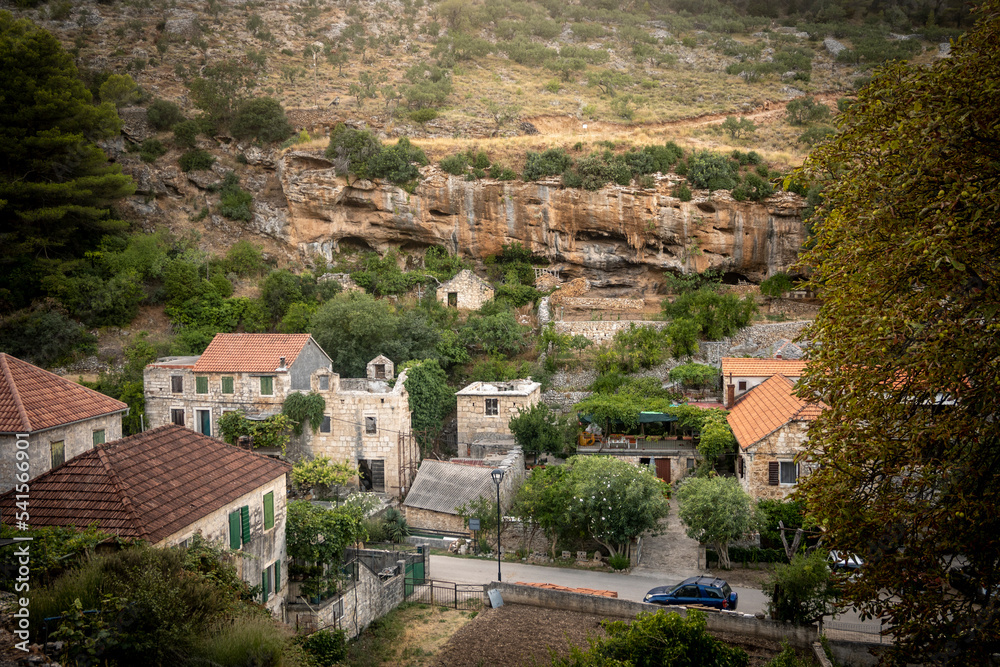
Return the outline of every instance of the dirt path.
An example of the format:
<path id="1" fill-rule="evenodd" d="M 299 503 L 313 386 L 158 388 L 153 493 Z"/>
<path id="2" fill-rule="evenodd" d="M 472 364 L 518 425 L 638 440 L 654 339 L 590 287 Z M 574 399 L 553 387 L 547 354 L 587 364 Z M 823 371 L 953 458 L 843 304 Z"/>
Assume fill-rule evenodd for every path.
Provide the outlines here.
<path id="1" fill-rule="evenodd" d="M 677 500 L 672 499 L 670 516 L 660 522 L 667 527 L 662 535 L 644 535 L 641 562 L 632 568 L 632 575 L 649 576 L 661 576 L 665 579 L 664 583 L 671 583 L 702 573 L 698 568 L 698 542 L 688 537 L 678 516 Z"/>
<path id="2" fill-rule="evenodd" d="M 737 116 L 748 119 L 758 124 L 766 124 L 779 121 L 783 117 L 788 102 L 769 101 L 749 114 L 742 114 L 736 111 L 708 114 L 687 118 L 668 121 L 627 124 L 604 121 L 585 121 L 566 115 L 552 115 L 538 116 L 527 119 L 541 134 L 584 133 L 615 133 L 641 129 L 653 130 L 683 127 L 699 127 L 723 122 L 728 116 Z M 812 96 L 818 102 L 835 106 L 837 99 L 844 96 L 844 92 L 828 92 Z"/>

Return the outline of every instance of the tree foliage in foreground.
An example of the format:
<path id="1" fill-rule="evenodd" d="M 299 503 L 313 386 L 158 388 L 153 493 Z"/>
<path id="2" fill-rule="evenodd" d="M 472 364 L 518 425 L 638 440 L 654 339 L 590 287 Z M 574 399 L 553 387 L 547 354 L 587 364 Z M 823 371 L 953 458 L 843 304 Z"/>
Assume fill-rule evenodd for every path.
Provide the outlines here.
<path id="1" fill-rule="evenodd" d="M 691 609 L 683 618 L 677 612 L 660 611 L 642 613 L 632 622 L 604 620 L 601 624 L 608 636 L 590 640 L 590 648 L 586 651 L 573 646 L 568 657 L 552 656 L 552 667 L 651 667 L 655 665 L 669 665 L 679 667 L 746 667 L 749 663 L 749 656 L 742 648 L 728 646 L 707 633 L 705 614 Z"/>
<path id="2" fill-rule="evenodd" d="M 808 554 L 796 553 L 790 563 L 777 565 L 774 571 L 761 588 L 768 598 L 768 609 L 776 620 L 786 621 L 802 625 L 814 623 L 833 611 L 832 601 L 835 595 L 831 580 L 831 574 L 826 559 L 826 551 L 814 550 Z"/>
<path id="3" fill-rule="evenodd" d="M 882 617 L 892 629 L 891 660 L 912 663 L 987 664 L 1000 649 L 995 593 L 985 607 L 946 586 L 948 568 L 966 561 L 974 587 L 994 591 L 1000 580 L 1000 384 L 1000 240 L 1000 49 L 1000 2 L 990 0 L 981 6 L 977 27 L 952 48 L 952 55 L 926 68 L 893 63 L 877 73 L 844 115 L 842 134 L 813 152 L 803 168 L 805 176 L 825 180 L 825 200 L 819 210 L 815 245 L 803 259 L 811 271 L 810 287 L 820 291 L 825 303 L 806 336 L 813 341 L 811 362 L 801 383 L 800 396 L 820 396 L 830 407 L 811 427 L 809 455 L 820 467 L 800 485 L 829 547 L 859 554 L 865 561 L 863 575 L 844 584 L 844 598 L 868 617 Z"/>

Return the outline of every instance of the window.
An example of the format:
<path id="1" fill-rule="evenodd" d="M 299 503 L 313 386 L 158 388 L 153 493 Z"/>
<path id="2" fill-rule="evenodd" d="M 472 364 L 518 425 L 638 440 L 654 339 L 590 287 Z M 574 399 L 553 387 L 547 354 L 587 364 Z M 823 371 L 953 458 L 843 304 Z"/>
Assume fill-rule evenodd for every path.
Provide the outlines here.
<path id="1" fill-rule="evenodd" d="M 374 364 L 374 372 L 375 378 L 380 379 L 384 379 L 386 376 L 385 368 L 385 364 Z"/>
<path id="2" fill-rule="evenodd" d="M 280 561 L 276 561 L 262 571 L 261 581 L 262 593 L 262 602 L 266 604 L 272 593 L 280 592 L 281 582 Z"/>
<path id="3" fill-rule="evenodd" d="M 176 425 L 185 426 L 184 411 L 183 407 L 179 409 L 175 408 L 171 410 L 171 423 Z"/>
<path id="4" fill-rule="evenodd" d="M 274 496 L 273 492 L 269 492 L 264 495 L 263 501 L 264 519 L 264 529 L 268 530 L 274 527 Z"/>
<path id="5" fill-rule="evenodd" d="M 261 395 L 269 396 L 273 394 L 273 384 L 274 376 L 261 376 L 260 379 L 260 391 Z"/>
<path id="6" fill-rule="evenodd" d="M 106 440 L 106 433 L 105 429 L 99 429 L 93 431 L 92 436 L 92 441 L 94 446 L 105 444 Z"/>
<path id="7" fill-rule="evenodd" d="M 373 416 L 365 416 L 365 430 L 366 434 L 377 434 L 377 418 Z"/>
<path id="8" fill-rule="evenodd" d="M 208 380 L 207 376 L 200 376 L 195 378 L 196 382 L 196 394 L 208 394 Z"/>
<path id="9" fill-rule="evenodd" d="M 64 441 L 55 441 L 50 444 L 51 463 L 51 467 L 54 468 L 65 463 L 65 452 Z"/>
<path id="10" fill-rule="evenodd" d="M 795 484 L 797 476 L 797 467 L 794 461 L 780 461 L 780 484 L 784 485 L 787 484 Z"/>
<path id="11" fill-rule="evenodd" d="M 693 458 L 687 458 L 686 461 L 686 469 L 691 470 L 695 468 L 695 459 Z"/>
<path id="12" fill-rule="evenodd" d="M 319 390 L 324 391 L 329 390 L 329 376 L 319 376 Z"/>
<path id="13" fill-rule="evenodd" d="M 319 429 L 321 433 L 331 433 L 331 418 L 328 416 L 324 416 Z"/>
<path id="14" fill-rule="evenodd" d="M 234 381 L 233 377 L 221 377 L 221 392 L 224 394 L 234 394 Z"/>
<path id="15" fill-rule="evenodd" d="M 208 409 L 199 409 L 195 411 L 197 430 L 201 434 L 208 436 L 212 436 L 211 421 L 211 411 Z"/>
<path id="16" fill-rule="evenodd" d="M 739 477 L 743 478 L 745 473 L 744 472 L 744 460 L 741 455 L 738 460 L 738 473 Z"/>
<path id="17" fill-rule="evenodd" d="M 359 477 L 361 485 L 364 490 L 379 492 L 385 492 L 385 471 L 384 460 L 377 460 L 361 459 L 359 462 Z"/>
<path id="18" fill-rule="evenodd" d="M 710 587 L 703 588 L 704 597 L 718 599 L 723 599 L 722 593 L 719 589 Z"/>
<path id="19" fill-rule="evenodd" d="M 499 414 L 499 399 L 495 398 L 486 398 L 485 401 L 485 415 L 490 416 L 495 416 Z"/>
<path id="20" fill-rule="evenodd" d="M 447 305 L 450 307 L 457 307 L 458 293 L 456 292 L 449 292 L 447 295 Z"/>
<path id="21" fill-rule="evenodd" d="M 747 382 L 745 381 L 739 381 L 738 384 L 738 390 L 742 392 L 747 390 Z"/>
<path id="22" fill-rule="evenodd" d="M 230 548 L 234 550 L 240 549 L 242 545 L 247 544 L 251 539 L 250 527 L 249 506 L 243 506 L 229 514 L 229 531 L 230 535 L 229 544 Z"/>
<path id="23" fill-rule="evenodd" d="M 183 376 L 178 376 L 174 375 L 176 376 L 171 376 L 171 393 L 183 393 Z"/>

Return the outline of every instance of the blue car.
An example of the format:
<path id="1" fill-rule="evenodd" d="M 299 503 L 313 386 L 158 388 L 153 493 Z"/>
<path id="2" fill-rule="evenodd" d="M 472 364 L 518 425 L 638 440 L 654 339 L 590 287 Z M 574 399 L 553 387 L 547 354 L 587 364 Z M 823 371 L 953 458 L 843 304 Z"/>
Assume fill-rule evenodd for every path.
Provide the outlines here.
<path id="1" fill-rule="evenodd" d="M 683 605 L 690 606 L 699 605 L 734 611 L 737 607 L 738 599 L 738 594 L 732 590 L 728 583 L 721 579 L 710 577 L 692 577 L 672 586 L 662 586 L 651 589 L 644 597 L 644 602 L 662 605 Z"/>

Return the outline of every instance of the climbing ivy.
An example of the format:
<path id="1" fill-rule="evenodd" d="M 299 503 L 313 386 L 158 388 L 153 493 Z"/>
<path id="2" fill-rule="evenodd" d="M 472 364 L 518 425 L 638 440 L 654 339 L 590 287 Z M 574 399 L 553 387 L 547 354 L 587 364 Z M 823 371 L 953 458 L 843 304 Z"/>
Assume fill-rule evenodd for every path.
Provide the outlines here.
<path id="1" fill-rule="evenodd" d="M 322 423 L 326 405 L 323 397 L 314 392 L 307 394 L 295 393 L 288 396 L 285 401 L 281 412 L 292 420 L 292 428 L 295 435 L 300 436 L 307 419 L 314 433 L 318 431 Z"/>

